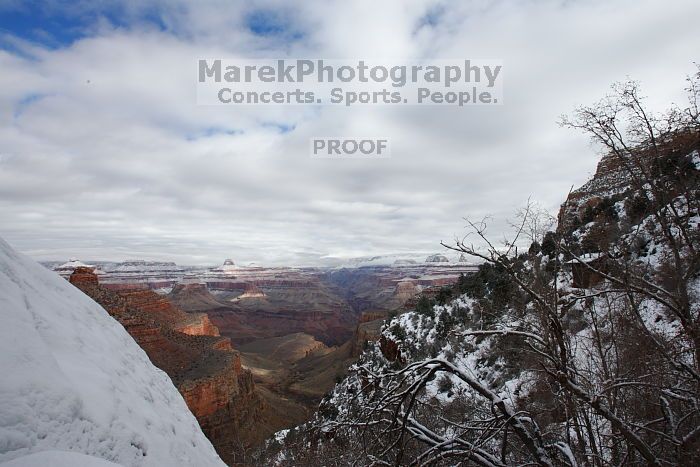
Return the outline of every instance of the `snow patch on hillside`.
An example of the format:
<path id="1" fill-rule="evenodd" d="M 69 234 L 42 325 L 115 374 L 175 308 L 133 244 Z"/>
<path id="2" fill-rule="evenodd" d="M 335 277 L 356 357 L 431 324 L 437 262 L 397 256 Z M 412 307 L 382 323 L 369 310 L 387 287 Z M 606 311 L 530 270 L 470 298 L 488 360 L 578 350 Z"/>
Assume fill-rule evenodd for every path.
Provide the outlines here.
<path id="1" fill-rule="evenodd" d="M 64 451 L 41 451 L 8 461 L 2 464 L 3 467 L 79 467 L 119 467 L 119 465 L 100 458 L 79 453 Z"/>
<path id="2" fill-rule="evenodd" d="M 16 252 L 0 238 L 0 375 L 0 462 L 15 460 L 10 466 L 71 464 L 64 454 L 38 453 L 44 451 L 68 451 L 98 458 L 126 466 L 224 466 L 167 375 L 152 365 L 147 356 L 118 322 L 112 319 L 103 308 L 59 276 Z M 86 465 L 104 466 L 98 460 Z M 73 465 L 84 465 L 74 460 Z"/>

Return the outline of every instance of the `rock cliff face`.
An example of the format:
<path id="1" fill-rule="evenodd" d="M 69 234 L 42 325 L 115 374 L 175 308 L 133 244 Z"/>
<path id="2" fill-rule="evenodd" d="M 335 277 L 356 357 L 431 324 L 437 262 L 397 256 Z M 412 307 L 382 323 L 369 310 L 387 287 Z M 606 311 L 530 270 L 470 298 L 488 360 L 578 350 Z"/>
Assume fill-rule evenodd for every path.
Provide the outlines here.
<path id="1" fill-rule="evenodd" d="M 178 329 L 182 333 L 190 335 L 204 335 L 219 336 L 219 329 L 211 323 L 210 319 L 206 313 L 202 313 L 197 315 L 197 321 L 193 323 L 184 325 Z"/>
<path id="2" fill-rule="evenodd" d="M 607 199 L 625 199 L 633 189 L 637 189 L 644 178 L 643 172 L 653 171 L 653 167 L 649 161 L 656 159 L 662 160 L 671 158 L 678 155 L 686 155 L 700 148 L 700 134 L 691 130 L 690 132 L 679 134 L 667 141 L 658 142 L 661 157 L 656 157 L 649 148 L 636 148 L 634 154 L 622 157 L 609 153 L 604 155 L 598 163 L 595 174 L 587 183 L 569 194 L 566 201 L 561 207 L 558 220 L 559 230 L 565 230 L 575 223 L 581 222 L 588 208 L 594 209 Z"/>
<path id="3" fill-rule="evenodd" d="M 381 352 L 388 361 L 393 362 L 397 361 L 403 363 L 404 361 L 397 343 L 389 337 L 382 335 L 379 340 Z"/>
<path id="4" fill-rule="evenodd" d="M 223 459 L 229 464 L 233 464 L 240 459 L 241 444 L 249 446 L 255 443 L 259 434 L 255 429 L 255 424 L 264 408 L 261 400 L 255 390 L 252 374 L 248 371 L 242 369 L 239 354 L 235 353 L 234 357 L 226 360 L 225 366 L 219 371 L 192 380 L 186 379 L 181 382 L 178 387 L 189 408 L 196 416 L 204 433 L 210 438 Z"/>
<path id="5" fill-rule="evenodd" d="M 257 435 L 254 431 L 254 422 L 264 407 L 256 392 L 251 373 L 242 368 L 239 353 L 233 350 L 228 338 L 220 336 L 218 330 L 204 313 L 188 314 L 175 307 L 164 297 L 150 290 L 122 287 L 118 290 L 111 290 L 101 285 L 90 268 L 77 268 L 70 278 L 70 282 L 103 306 L 112 316 L 118 320 L 146 352 L 153 363 L 169 375 L 219 454 L 228 464 L 236 463 L 237 456 Z"/>
<path id="6" fill-rule="evenodd" d="M 70 282 L 78 288 L 96 286 L 98 285 L 98 278 L 93 269 L 89 267 L 76 267 L 70 276 Z"/>
<path id="7" fill-rule="evenodd" d="M 220 336 L 218 328 L 212 324 L 206 313 L 187 313 L 176 307 L 165 297 L 149 289 L 121 286 L 115 289 L 111 287 L 106 287 L 116 292 L 125 302 L 127 306 L 136 309 L 172 330 L 191 335 L 199 335 Z M 70 281 L 78 286 L 96 286 L 97 282 L 87 274 L 81 268 L 72 274 Z"/>
<path id="8" fill-rule="evenodd" d="M 560 229 L 564 229 L 573 223 L 581 222 L 587 208 L 593 209 L 602 202 L 604 197 L 625 192 L 630 188 L 628 174 L 618 159 L 609 154 L 602 157 L 598 164 L 594 177 L 581 187 L 571 192 L 562 206 L 559 215 L 558 224 Z"/>
<path id="9" fill-rule="evenodd" d="M 378 340 L 381 334 L 381 328 L 385 318 L 386 318 L 386 314 L 382 313 L 363 313 L 360 318 L 360 321 L 354 334 L 351 343 L 351 355 L 354 357 L 358 357 L 363 351 L 367 343 Z"/>

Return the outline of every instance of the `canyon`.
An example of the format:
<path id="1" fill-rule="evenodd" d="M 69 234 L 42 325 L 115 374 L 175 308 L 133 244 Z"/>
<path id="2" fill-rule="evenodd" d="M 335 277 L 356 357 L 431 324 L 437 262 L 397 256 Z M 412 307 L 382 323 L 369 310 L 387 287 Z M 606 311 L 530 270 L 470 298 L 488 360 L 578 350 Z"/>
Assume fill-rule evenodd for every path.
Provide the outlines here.
<path id="1" fill-rule="evenodd" d="M 434 293 L 476 269 L 473 265 L 434 256 L 427 261 L 397 260 L 385 265 L 381 260 L 336 268 L 309 268 L 238 266 L 228 259 L 222 266 L 206 268 L 186 267 L 164 262 L 132 261 L 126 263 L 82 262 L 75 260 L 54 267 L 56 271 L 106 309 L 146 352 L 153 363 L 168 374 L 223 460 L 229 465 L 244 464 L 250 452 L 274 432 L 307 421 L 322 398 L 342 377 L 370 341 L 378 339 L 381 325 L 387 316 L 413 306 L 420 293 Z"/>

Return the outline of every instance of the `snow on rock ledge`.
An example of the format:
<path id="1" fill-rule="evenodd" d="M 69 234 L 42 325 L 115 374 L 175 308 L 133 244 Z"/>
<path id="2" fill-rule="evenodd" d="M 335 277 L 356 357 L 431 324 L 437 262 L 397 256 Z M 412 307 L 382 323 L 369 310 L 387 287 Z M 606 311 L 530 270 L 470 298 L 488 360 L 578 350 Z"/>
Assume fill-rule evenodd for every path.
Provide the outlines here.
<path id="1" fill-rule="evenodd" d="M 11 249 L 9 245 L 0 239 L 0 463 L 16 459 L 9 465 L 23 465 L 22 458 L 29 459 L 41 452 L 44 457 L 66 456 L 56 451 L 72 451 L 127 466 L 224 466 L 167 375 L 152 365 L 146 354 L 117 322 L 102 308 L 59 276 Z"/>

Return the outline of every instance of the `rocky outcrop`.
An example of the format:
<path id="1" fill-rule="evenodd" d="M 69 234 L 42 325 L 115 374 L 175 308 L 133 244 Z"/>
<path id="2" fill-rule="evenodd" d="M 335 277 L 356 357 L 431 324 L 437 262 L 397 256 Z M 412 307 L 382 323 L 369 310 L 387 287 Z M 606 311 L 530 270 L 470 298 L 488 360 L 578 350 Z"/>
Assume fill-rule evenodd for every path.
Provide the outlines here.
<path id="1" fill-rule="evenodd" d="M 387 317 L 387 313 L 376 311 L 378 312 L 363 312 L 360 317 L 359 324 L 361 324 L 378 320 L 382 320 Z"/>
<path id="2" fill-rule="evenodd" d="M 192 335 L 202 335 L 219 336 L 219 329 L 211 323 L 210 319 L 206 313 L 191 314 L 195 322 L 193 322 L 180 326 L 177 330 L 185 334 Z"/>
<path id="3" fill-rule="evenodd" d="M 63 277 L 68 278 L 77 268 L 88 269 L 92 272 L 96 272 L 95 266 L 83 263 L 83 262 L 77 259 L 71 259 L 67 262 L 53 268 L 53 270 Z"/>
<path id="4" fill-rule="evenodd" d="M 379 341 L 380 343 L 380 348 L 383 355 L 388 361 L 392 362 L 396 362 L 403 363 L 403 358 L 397 343 L 384 335 L 382 335 Z"/>
<path id="5" fill-rule="evenodd" d="M 653 172 L 654 161 L 667 160 L 679 155 L 684 156 L 700 148 L 700 134 L 696 130 L 677 134 L 671 139 L 656 142 L 659 146 L 657 150 L 646 147 L 638 147 L 629 155 L 617 155 L 610 153 L 603 156 L 597 166 L 594 176 L 586 183 L 569 194 L 566 201 L 561 207 L 558 218 L 558 230 L 564 231 L 581 222 L 587 209 L 595 209 L 605 199 L 624 199 L 629 197 L 630 191 L 637 190 L 645 178 L 643 174 Z"/>
<path id="6" fill-rule="evenodd" d="M 173 330 L 190 335 L 201 335 L 220 336 L 218 328 L 212 324 L 206 313 L 187 313 L 176 307 L 172 303 L 167 297 L 158 294 L 152 290 L 139 287 L 129 287 L 123 285 L 117 288 L 109 287 L 125 300 L 127 305 L 137 309 Z M 71 282 L 84 280 L 78 274 L 75 279 L 71 276 Z"/>
<path id="7" fill-rule="evenodd" d="M 368 342 L 372 342 L 378 340 L 381 334 L 381 328 L 386 317 L 386 313 L 363 313 L 360 318 L 360 322 L 353 336 L 351 348 L 351 354 L 354 358 L 359 356 L 365 348 Z"/>
<path id="8" fill-rule="evenodd" d="M 70 276 L 70 282 L 103 306 L 113 317 L 119 321 L 134 339 L 146 352 L 153 363 L 169 375 L 219 454 L 227 463 L 234 464 L 242 450 L 249 446 L 252 439 L 258 436 L 254 428 L 256 420 L 263 408 L 261 399 L 256 393 L 251 372 L 242 368 L 240 354 L 232 349 L 229 338 L 219 336 L 218 330 L 204 313 L 189 314 L 175 307 L 164 297 L 150 290 L 123 287 L 119 290 L 111 290 L 100 285 L 94 273 L 89 268 L 79 268 Z"/>
<path id="9" fill-rule="evenodd" d="M 236 273 L 239 268 L 237 267 L 232 259 L 226 259 L 221 267 L 211 269 L 211 272 L 215 274 L 227 274 L 232 275 Z"/>
<path id="10" fill-rule="evenodd" d="M 247 299 L 260 298 L 266 298 L 265 294 L 258 286 L 253 283 L 248 283 L 243 293 L 233 300 L 238 301 Z"/>
<path id="11" fill-rule="evenodd" d="M 384 303 L 384 307 L 389 310 L 394 310 L 399 309 L 407 302 L 411 300 L 419 294 L 425 285 L 419 284 L 420 279 L 415 279 L 413 280 L 403 280 L 396 282 L 390 299 L 389 299 Z M 449 283 L 453 282 L 453 279 L 451 277 L 442 279 Z"/>
<path id="12" fill-rule="evenodd" d="M 252 446 L 259 436 L 255 429 L 264 407 L 262 400 L 256 392 L 252 374 L 241 367 L 240 356 L 236 353 L 234 358 L 227 360 L 226 365 L 222 370 L 196 379 L 183 381 L 178 387 L 189 408 L 196 416 L 203 431 L 211 440 L 222 458 L 230 465 L 236 465 L 242 458 L 242 448 Z"/>
<path id="13" fill-rule="evenodd" d="M 189 282 L 185 283 L 180 283 L 174 286 L 168 295 L 168 299 L 178 307 L 188 312 L 194 312 L 210 310 L 222 307 L 226 307 L 230 305 L 219 300 L 209 290 L 208 286 L 202 282 Z"/>
<path id="14" fill-rule="evenodd" d="M 87 286 L 95 286 L 98 284 L 98 280 L 97 276 L 94 272 L 94 268 L 89 266 L 79 266 L 74 269 L 70 276 L 70 282 L 75 285 L 79 288 Z"/>
<path id="15" fill-rule="evenodd" d="M 238 397 L 253 394 L 254 384 L 249 372 L 242 378 L 232 378 L 231 375 L 241 375 L 240 357 L 229 360 L 226 370 L 199 379 L 184 381 L 180 387 L 180 391 L 192 412 L 196 414 L 203 419 L 203 423 L 207 423 L 211 417 L 219 411 L 224 410 L 231 414 L 231 418 L 241 418 L 240 408 L 246 406 L 241 404 L 231 404 Z"/>

